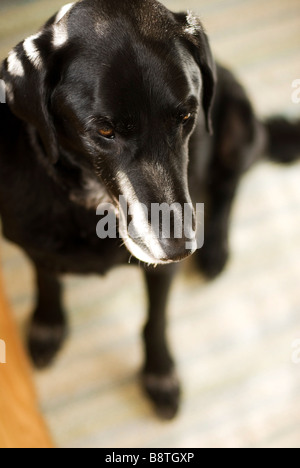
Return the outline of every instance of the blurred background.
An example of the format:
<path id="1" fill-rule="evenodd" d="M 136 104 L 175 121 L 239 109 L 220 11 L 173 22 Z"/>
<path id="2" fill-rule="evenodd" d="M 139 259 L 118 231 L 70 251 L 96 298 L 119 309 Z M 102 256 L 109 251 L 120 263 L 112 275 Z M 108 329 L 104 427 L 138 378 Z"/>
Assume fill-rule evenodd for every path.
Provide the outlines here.
<path id="1" fill-rule="evenodd" d="M 123 267 L 113 271 L 104 278 L 92 277 L 68 277 L 64 278 L 66 306 L 69 312 L 70 335 L 64 348 L 51 368 L 45 371 L 33 371 L 41 407 L 58 447 L 116 447 L 225 447 L 300 447 L 300 364 L 293 360 L 293 343 L 300 338 L 300 164 L 284 167 L 262 162 L 244 177 L 234 209 L 231 233 L 231 260 L 224 274 L 214 282 L 208 283 L 195 271 L 191 261 L 186 262 L 174 286 L 169 308 L 170 324 L 169 335 L 184 386 L 182 411 L 175 421 L 166 423 L 157 419 L 140 389 L 138 375 L 142 362 L 142 346 L 140 334 L 146 315 L 146 303 L 142 275 L 138 268 Z M 291 103 L 292 82 L 300 76 L 300 0 L 164 0 L 164 4 L 175 11 L 191 9 L 199 13 L 209 35 L 216 58 L 233 69 L 247 88 L 258 114 L 262 117 L 275 113 L 295 117 L 300 115 L 300 104 Z M 4 58 L 17 42 L 32 34 L 65 2 L 58 0 L 0 0 L 0 59 Z M 19 249 L 2 239 L 0 249 L 7 291 L 24 341 L 28 321 L 34 300 L 32 267 Z"/>

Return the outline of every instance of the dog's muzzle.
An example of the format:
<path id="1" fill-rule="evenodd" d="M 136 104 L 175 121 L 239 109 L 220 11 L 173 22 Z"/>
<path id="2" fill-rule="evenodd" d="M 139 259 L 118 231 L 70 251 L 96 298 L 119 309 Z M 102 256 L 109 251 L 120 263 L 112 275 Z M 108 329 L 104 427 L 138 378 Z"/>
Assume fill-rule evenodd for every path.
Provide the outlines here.
<path id="1" fill-rule="evenodd" d="M 197 248 L 196 233 L 194 232 L 195 218 L 191 204 L 186 204 L 183 207 L 177 203 L 171 206 L 154 204 L 150 205 L 151 214 L 147 207 L 137 202 L 128 207 L 125 201 L 120 203 L 119 230 L 121 236 L 127 248 L 134 257 L 148 264 L 164 264 L 181 261 L 195 252 Z"/>

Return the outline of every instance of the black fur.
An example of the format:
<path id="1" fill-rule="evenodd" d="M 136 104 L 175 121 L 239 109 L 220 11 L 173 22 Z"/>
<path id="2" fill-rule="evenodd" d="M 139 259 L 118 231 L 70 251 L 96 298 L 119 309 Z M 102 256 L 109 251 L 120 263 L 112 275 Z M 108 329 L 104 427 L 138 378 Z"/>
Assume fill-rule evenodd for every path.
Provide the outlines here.
<path id="1" fill-rule="evenodd" d="M 0 106 L 1 119 L 0 136 L 0 209 L 4 235 L 23 248 L 36 269 L 38 297 L 29 334 L 29 348 L 34 361 L 39 367 L 49 364 L 62 344 L 67 328 L 62 302 L 59 275 L 66 273 L 103 273 L 115 266 L 128 263 L 131 254 L 118 239 L 100 240 L 96 235 L 96 205 L 102 200 L 110 200 L 118 208 L 117 198 L 123 192 L 117 176 L 121 173 L 126 175 L 140 201 L 147 205 L 154 202 L 167 203 L 206 202 L 207 216 L 204 248 L 195 253 L 195 259 L 207 277 L 214 277 L 222 271 L 228 259 L 228 227 L 232 203 L 242 174 L 269 148 L 277 161 L 294 160 L 299 154 L 299 129 L 285 123 L 268 122 L 266 127 L 256 119 L 246 93 L 230 72 L 214 63 L 208 39 L 198 18 L 184 14 L 173 14 L 155 0 L 134 0 L 129 3 L 119 0 L 82 0 L 57 25 L 52 17 L 31 44 L 38 52 L 39 64 L 29 57 L 22 43 L 15 47 L 15 54 L 24 69 L 14 73 L 8 59 L 2 64 L 1 75 L 7 86 L 8 104 Z M 161 414 L 168 419 L 176 414 L 180 399 L 180 386 L 166 339 L 166 308 L 169 291 L 178 263 L 170 263 L 190 255 L 174 237 L 164 244 L 165 256 L 157 263 L 167 263 L 156 268 L 144 266 L 149 296 L 149 319 L 144 330 L 145 354 L 143 381 L 146 390 Z M 109 139 L 99 135 L 98 128 L 113 128 L 115 139 Z M 68 37 L 55 47 L 55 34 L 60 27 Z M 277 141 L 283 135 L 290 143 L 287 154 Z M 149 254 L 150 248 L 144 239 L 139 239 L 139 247 Z M 181 117 L 189 114 L 190 118 L 185 124 Z"/>

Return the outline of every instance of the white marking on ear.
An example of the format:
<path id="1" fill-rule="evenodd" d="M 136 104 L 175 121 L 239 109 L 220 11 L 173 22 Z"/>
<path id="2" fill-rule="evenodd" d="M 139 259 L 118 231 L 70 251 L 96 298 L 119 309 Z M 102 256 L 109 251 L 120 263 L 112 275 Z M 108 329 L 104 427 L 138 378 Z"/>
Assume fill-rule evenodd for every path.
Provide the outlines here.
<path id="1" fill-rule="evenodd" d="M 56 48 L 62 47 L 67 41 L 68 39 L 68 32 L 65 24 L 60 23 L 60 22 L 64 17 L 71 9 L 73 7 L 74 3 L 69 3 L 62 7 L 57 14 L 54 22 L 53 35 L 52 45 Z"/>
<path id="2" fill-rule="evenodd" d="M 37 39 L 41 36 L 41 32 L 40 32 L 35 35 L 33 35 L 27 38 L 23 43 L 23 47 L 27 57 L 29 59 L 33 66 L 34 66 L 38 69 L 41 69 L 43 64 L 41 56 L 39 51 L 34 42 Z"/>
<path id="3" fill-rule="evenodd" d="M 186 19 L 187 21 L 187 25 L 185 29 L 185 32 L 192 35 L 196 35 L 198 33 L 201 28 L 201 27 L 199 23 L 199 19 L 192 11 L 188 10 Z"/>
<path id="4" fill-rule="evenodd" d="M 54 29 L 53 30 L 53 36 L 52 43 L 55 48 L 57 48 L 61 47 L 67 42 L 68 38 L 68 33 L 66 28 L 65 25 L 55 25 Z"/>
<path id="5" fill-rule="evenodd" d="M 24 77 L 25 73 L 23 65 L 21 61 L 18 57 L 16 51 L 13 50 L 9 53 L 7 61 L 8 65 L 8 71 L 12 76 L 19 77 Z"/>
<path id="6" fill-rule="evenodd" d="M 73 7 L 74 3 L 73 1 L 73 3 L 69 3 L 63 6 L 59 11 L 56 16 L 55 20 L 55 24 L 59 22 L 70 10 Z"/>

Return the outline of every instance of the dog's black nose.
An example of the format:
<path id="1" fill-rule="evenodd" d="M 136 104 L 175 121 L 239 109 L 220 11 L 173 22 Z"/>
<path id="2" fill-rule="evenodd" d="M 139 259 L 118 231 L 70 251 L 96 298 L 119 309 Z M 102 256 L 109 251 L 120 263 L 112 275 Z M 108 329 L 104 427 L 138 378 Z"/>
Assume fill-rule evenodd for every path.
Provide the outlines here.
<path id="1" fill-rule="evenodd" d="M 197 247 L 196 239 L 179 238 L 181 239 L 160 239 L 159 242 L 164 253 L 164 257 L 160 260 L 165 261 L 174 261 L 172 262 L 180 261 L 186 258 L 191 255 L 196 251 Z"/>

